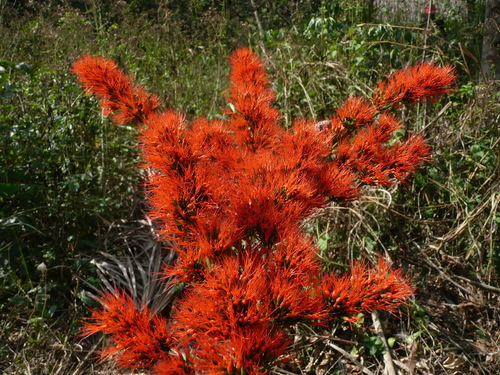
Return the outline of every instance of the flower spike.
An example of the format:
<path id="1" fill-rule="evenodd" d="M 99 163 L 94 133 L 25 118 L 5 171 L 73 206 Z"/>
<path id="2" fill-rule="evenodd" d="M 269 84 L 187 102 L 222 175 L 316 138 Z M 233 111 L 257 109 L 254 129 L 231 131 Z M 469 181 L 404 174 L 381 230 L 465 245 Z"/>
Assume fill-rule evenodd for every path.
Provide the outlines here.
<path id="1" fill-rule="evenodd" d="M 131 297 L 120 291 L 104 293 L 100 298 L 103 307 L 92 311 L 92 318 L 84 323 L 82 335 L 105 334 L 108 339 L 102 353 L 102 359 L 114 358 L 119 368 L 146 369 L 157 375 L 230 374 L 263 375 L 289 357 L 293 328 L 298 323 L 324 326 L 336 320 L 355 322 L 359 314 L 379 310 L 393 312 L 411 296 L 415 289 L 407 278 L 382 258 L 374 268 L 363 262 L 355 263 L 348 274 L 323 273 L 317 246 L 304 232 L 302 222 L 333 201 L 345 204 L 359 197 L 362 185 L 387 186 L 407 181 L 420 164 L 429 159 L 430 150 L 422 137 L 408 133 L 405 137 L 394 138 L 405 127 L 393 110 L 403 104 L 435 99 L 449 91 L 456 77 L 452 67 L 425 63 L 396 72 L 378 85 L 372 100 L 350 96 L 330 119 L 321 122 L 305 119 L 295 120 L 287 130 L 280 126 L 281 113 L 272 105 L 276 98 L 262 62 L 249 48 L 239 48 L 230 57 L 231 66 L 227 118 L 214 120 L 203 118 L 188 121 L 185 116 L 170 109 L 161 111 L 158 97 L 149 94 L 121 71 L 112 60 L 85 55 L 72 66 L 86 92 L 99 98 L 103 112 L 117 124 L 132 122 L 139 125 L 139 140 L 143 158 L 142 167 L 147 170 L 147 188 L 150 217 L 155 220 L 159 238 L 170 242 L 177 255 L 175 264 L 165 265 L 162 275 L 178 293 L 167 318 L 151 312 L 148 306 L 136 306 Z"/>

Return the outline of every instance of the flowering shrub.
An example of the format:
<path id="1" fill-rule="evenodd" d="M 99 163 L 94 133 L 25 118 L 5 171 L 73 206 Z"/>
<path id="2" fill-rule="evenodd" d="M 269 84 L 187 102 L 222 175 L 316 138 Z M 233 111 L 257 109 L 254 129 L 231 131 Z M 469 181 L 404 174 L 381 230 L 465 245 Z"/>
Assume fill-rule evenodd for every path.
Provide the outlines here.
<path id="1" fill-rule="evenodd" d="M 448 91 L 456 78 L 452 68 L 425 63 L 395 73 L 377 86 L 372 100 L 350 96 L 329 120 L 317 124 L 314 120 L 297 119 L 288 131 L 280 125 L 280 112 L 271 105 L 275 98 L 262 63 L 249 49 L 240 48 L 231 55 L 230 88 L 227 97 L 230 104 L 224 120 L 200 118 L 189 123 L 183 115 L 170 109 L 161 110 L 158 97 L 149 94 L 118 69 L 114 61 L 86 55 L 72 67 L 87 93 L 98 96 L 105 114 L 111 115 L 116 124 L 133 122 L 140 125 L 140 143 L 145 167 L 150 171 L 148 185 L 150 215 L 159 225 L 158 235 L 174 244 L 178 257 L 174 265 L 165 266 L 163 275 L 185 285 L 171 311 L 155 315 L 145 306 L 136 306 L 130 297 L 119 291 L 101 296 L 102 306 L 84 326 L 84 334 L 104 333 L 110 337 L 102 354 L 104 358 L 114 357 L 121 368 L 149 368 L 156 374 L 266 374 L 273 365 L 285 359 L 291 341 L 289 329 L 298 322 L 325 326 L 337 318 L 353 322 L 360 314 L 378 310 L 393 311 L 413 294 L 414 288 L 399 270 L 394 270 L 381 258 L 376 268 L 362 262 L 355 264 L 348 275 L 325 274 L 316 256 L 316 245 L 301 229 L 300 222 L 333 201 L 346 203 L 358 197 L 360 185 L 390 185 L 406 181 L 418 165 L 429 158 L 430 151 L 422 137 L 410 134 L 404 139 L 393 139 L 394 132 L 403 127 L 392 111 L 402 104 L 434 99 Z"/>

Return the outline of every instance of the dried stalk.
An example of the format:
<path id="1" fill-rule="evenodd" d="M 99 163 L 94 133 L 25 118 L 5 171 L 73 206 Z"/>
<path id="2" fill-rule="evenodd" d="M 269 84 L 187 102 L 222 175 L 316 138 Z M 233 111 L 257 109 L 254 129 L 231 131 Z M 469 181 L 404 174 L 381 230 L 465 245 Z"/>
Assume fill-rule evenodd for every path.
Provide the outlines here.
<path id="1" fill-rule="evenodd" d="M 377 335 L 383 343 L 385 349 L 385 353 L 383 355 L 385 366 L 385 371 L 386 375 L 397 375 L 389 347 L 383 331 L 378 311 L 374 310 L 371 315 L 372 317 L 374 329 Z"/>

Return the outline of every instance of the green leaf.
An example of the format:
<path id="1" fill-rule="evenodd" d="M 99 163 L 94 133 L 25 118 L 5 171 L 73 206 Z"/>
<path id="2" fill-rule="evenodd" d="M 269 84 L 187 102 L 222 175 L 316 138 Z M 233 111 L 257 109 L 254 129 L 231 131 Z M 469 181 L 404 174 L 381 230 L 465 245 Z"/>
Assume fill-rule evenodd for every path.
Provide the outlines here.
<path id="1" fill-rule="evenodd" d="M 388 345 L 391 349 L 395 346 L 394 345 L 396 342 L 397 341 L 395 337 L 389 337 L 387 341 Z"/>
<path id="2" fill-rule="evenodd" d="M 326 251 L 328 248 L 329 243 L 331 239 L 331 237 L 327 232 L 325 235 L 321 236 L 318 240 L 318 249 L 321 251 Z"/>
<path id="3" fill-rule="evenodd" d="M 21 306 L 27 306 L 31 304 L 30 300 L 24 297 L 20 296 L 16 296 L 8 298 L 8 301 L 13 304 Z"/>
<path id="4" fill-rule="evenodd" d="M 78 294 L 79 299 L 86 305 L 89 306 L 96 307 L 100 305 L 99 302 L 88 296 L 85 290 L 81 290 Z"/>
<path id="5" fill-rule="evenodd" d="M 21 190 L 22 186 L 21 184 L 7 183 L 0 183 L 0 195 L 12 195 Z"/>
<path id="6" fill-rule="evenodd" d="M 57 305 L 50 305 L 52 306 L 48 309 L 47 314 L 48 317 L 51 318 L 53 317 L 58 307 Z"/>

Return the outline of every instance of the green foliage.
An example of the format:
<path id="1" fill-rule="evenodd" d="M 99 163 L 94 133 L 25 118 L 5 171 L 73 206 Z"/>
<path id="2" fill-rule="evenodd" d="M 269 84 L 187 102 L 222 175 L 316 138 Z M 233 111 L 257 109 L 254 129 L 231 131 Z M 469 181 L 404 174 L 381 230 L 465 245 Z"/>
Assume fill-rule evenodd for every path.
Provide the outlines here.
<path id="1" fill-rule="evenodd" d="M 113 127 L 96 112 L 88 99 L 84 97 L 68 73 L 2 60 L 0 64 L 3 68 L 0 79 L 3 84 L 0 93 L 0 142 L 2 146 L 0 158 L 0 259 L 2 271 L 10 277 L 2 278 L 7 295 L 17 286 L 12 284 L 16 279 L 21 285 L 35 276 L 37 266 L 43 263 L 47 267 L 49 278 L 60 279 L 61 288 L 51 288 L 45 293 L 66 292 L 70 278 L 70 270 L 59 267 L 68 266 L 67 261 L 78 254 L 100 246 L 97 234 L 102 223 L 129 215 L 138 199 L 134 199 L 138 177 L 135 167 L 135 154 L 131 129 Z"/>
<path id="2" fill-rule="evenodd" d="M 64 305 L 68 294 L 78 283 L 76 277 L 84 273 L 91 278 L 93 271 L 91 265 L 82 261 L 82 257 L 104 248 L 103 235 L 112 221 L 133 218 L 142 199 L 137 168 L 135 130 L 127 127 L 117 128 L 101 116 L 92 100 L 84 96 L 68 68 L 83 53 L 105 54 L 127 64 L 128 72 L 140 71 L 148 80 L 143 83 L 181 110 L 193 115 L 208 113 L 215 115 L 214 109 L 221 106 L 220 92 L 225 85 L 221 77 L 228 75 L 226 65 L 219 62 L 227 56 L 223 18 L 213 15 L 199 32 L 204 40 L 218 40 L 205 48 L 194 36 L 191 40 L 182 35 L 183 25 L 178 23 L 157 24 L 147 14 L 135 15 L 134 7 L 148 4 L 136 2 L 121 8 L 97 0 L 83 12 L 76 8 L 58 8 L 50 2 L 40 7 L 40 13 L 28 17 L 12 28 L 15 19 L 2 19 L 4 35 L 0 44 L 0 166 L 0 271 L 2 275 L 0 303 L 15 304 L 20 301 L 35 303 L 27 294 L 40 275 L 36 267 L 43 263 L 47 269 L 46 279 L 58 286 L 47 292 Z M 16 9 L 5 9 L 8 14 L 30 14 L 32 9 L 23 5 Z M 88 300 L 82 289 L 75 292 L 84 300 Z"/>

